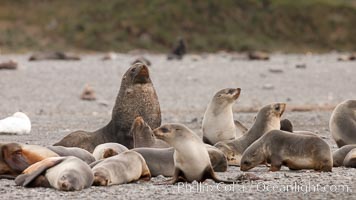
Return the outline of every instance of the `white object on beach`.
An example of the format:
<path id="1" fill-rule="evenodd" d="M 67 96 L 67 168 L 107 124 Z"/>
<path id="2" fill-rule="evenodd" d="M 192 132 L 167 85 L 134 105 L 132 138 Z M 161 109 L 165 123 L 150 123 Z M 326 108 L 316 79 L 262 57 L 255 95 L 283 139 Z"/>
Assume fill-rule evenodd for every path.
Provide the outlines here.
<path id="1" fill-rule="evenodd" d="M 27 115 L 21 112 L 17 112 L 11 116 L 4 119 L 0 120 L 0 134 L 19 134 L 17 135 L 29 134 L 31 130 L 31 122 Z"/>

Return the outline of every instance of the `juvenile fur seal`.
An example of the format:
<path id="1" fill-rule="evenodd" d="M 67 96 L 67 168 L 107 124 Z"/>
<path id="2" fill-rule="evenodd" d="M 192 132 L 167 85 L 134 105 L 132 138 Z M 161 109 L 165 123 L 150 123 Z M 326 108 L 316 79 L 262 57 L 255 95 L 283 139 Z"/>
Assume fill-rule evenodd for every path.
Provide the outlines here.
<path id="1" fill-rule="evenodd" d="M 232 107 L 240 95 L 241 89 L 239 88 L 233 89 L 235 88 L 227 88 L 219 91 L 215 94 L 208 106 L 203 118 L 202 124 L 203 140 L 206 143 L 213 145 L 220 141 L 227 140 L 235 139 L 243 135 L 246 130 L 246 127 L 242 130 L 236 126 L 235 122 L 233 118 L 233 114 Z"/>
<path id="2" fill-rule="evenodd" d="M 77 131 L 68 135 L 55 145 L 71 147 L 79 147 L 92 152 L 97 145 L 109 142 L 114 142 L 122 144 L 129 148 L 133 148 L 133 139 L 131 134 L 130 136 L 130 128 L 135 117 L 140 116 L 153 128 L 160 126 L 161 122 L 161 114 L 160 107 L 157 96 L 149 75 L 149 71 L 147 66 L 141 63 L 136 63 L 127 70 L 122 79 L 120 90 L 116 99 L 116 103 L 112 112 L 112 120 L 104 127 L 92 133 L 84 131 Z"/>
<path id="3" fill-rule="evenodd" d="M 25 169 L 34 163 L 35 163 L 49 157 L 58 157 L 58 154 L 52 151 L 47 148 L 35 145 L 28 145 L 17 143 L 6 143 L 4 144 L 0 144 L 1 152 L 0 167 L 1 165 L 0 171 L 0 175 L 11 175 L 15 177 L 19 174 Z"/>
<path id="4" fill-rule="evenodd" d="M 48 146 L 47 148 L 56 153 L 60 156 L 64 157 L 67 156 L 73 156 L 78 158 L 89 164 L 95 161 L 95 159 L 91 153 L 84 149 L 83 149 L 76 147 L 72 147 L 54 146 Z"/>
<path id="5" fill-rule="evenodd" d="M 348 153 L 347 154 L 344 160 L 343 159 L 343 164 L 345 167 L 352 168 L 356 168 L 356 149 L 353 149 Z"/>
<path id="6" fill-rule="evenodd" d="M 120 184 L 129 183 L 141 179 L 146 180 L 150 180 L 151 176 L 150 171 L 143 157 L 138 153 L 134 151 L 126 151 L 120 154 L 106 159 L 93 166 L 92 170 L 94 174 L 94 185 L 99 186 L 117 185 Z"/>
<path id="7" fill-rule="evenodd" d="M 128 150 L 128 148 L 120 144 L 116 143 L 106 143 L 96 146 L 93 152 L 93 158 L 94 156 L 95 160 L 99 160 L 114 156 L 119 154 L 123 152 Z"/>
<path id="8" fill-rule="evenodd" d="M 171 146 L 162 140 L 158 139 L 155 137 L 151 128 L 143 119 L 141 116 L 138 116 L 134 121 L 131 128 L 130 133 L 133 137 L 134 144 L 134 148 L 143 147 L 162 148 L 167 148 Z"/>
<path id="9" fill-rule="evenodd" d="M 93 174 L 89 166 L 85 162 L 78 158 L 71 156 L 67 157 L 63 157 L 49 158 L 41 161 L 32 165 L 28 168 L 19 176 L 15 179 L 15 183 L 22 186 L 27 187 L 52 187 L 58 190 L 69 191 L 78 191 L 90 187 L 92 184 L 94 179 Z"/>
<path id="10" fill-rule="evenodd" d="M 312 134 L 294 134 L 279 130 L 272 130 L 264 135 L 247 148 L 243 154 L 240 167 L 243 172 L 253 168 L 262 163 L 271 163 L 269 171 L 279 171 L 282 165 L 288 166 L 287 167 L 292 170 L 311 169 L 318 171 L 332 172 L 332 157 L 330 148 L 328 144 L 318 136 Z"/>
<path id="11" fill-rule="evenodd" d="M 29 134 L 31 130 L 31 122 L 28 116 L 24 113 L 20 112 L 16 112 L 11 116 L 4 119 L 0 120 L 0 134 L 19 134 L 17 135 Z"/>
<path id="12" fill-rule="evenodd" d="M 356 100 L 347 100 L 337 105 L 332 114 L 329 122 L 329 126 L 332 136 L 336 143 L 338 147 L 341 147 L 348 144 L 356 144 Z"/>
<path id="13" fill-rule="evenodd" d="M 337 150 L 333 152 L 333 167 L 339 167 L 343 165 L 343 162 L 346 156 L 351 150 L 356 148 L 356 144 L 352 145 L 346 145 Z"/>
<path id="14" fill-rule="evenodd" d="M 166 124 L 154 130 L 154 133 L 156 137 L 165 141 L 169 144 L 174 147 L 174 164 L 175 166 L 173 178 L 170 182 L 172 184 L 176 183 L 180 181 L 185 181 L 190 182 L 194 181 L 202 182 L 209 178 L 217 182 L 233 183 L 233 182 L 224 180 L 220 180 L 216 175 L 213 169 L 207 149 L 201 139 L 197 135 L 184 125 L 180 124 Z"/>
<path id="15" fill-rule="evenodd" d="M 223 152 L 227 158 L 230 165 L 239 165 L 241 157 L 243 153 L 250 145 L 264 134 L 271 130 L 276 129 L 280 129 L 280 118 L 284 112 L 286 105 L 285 103 L 276 103 L 267 105 L 260 109 L 257 115 L 253 126 L 249 129 L 247 133 L 240 137 L 234 140 L 224 141 L 220 142 L 214 145 Z"/>

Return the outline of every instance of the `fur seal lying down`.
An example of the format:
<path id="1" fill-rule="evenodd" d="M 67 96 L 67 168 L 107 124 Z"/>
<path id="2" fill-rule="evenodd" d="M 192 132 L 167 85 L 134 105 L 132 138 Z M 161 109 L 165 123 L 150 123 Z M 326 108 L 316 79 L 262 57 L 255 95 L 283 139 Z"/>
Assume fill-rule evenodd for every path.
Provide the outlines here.
<path id="1" fill-rule="evenodd" d="M 52 151 L 47 148 L 36 145 L 29 145 L 18 143 L 2 143 L 0 146 L 0 178 L 14 178 L 24 170 L 31 165 L 46 158 L 51 157 L 58 157 L 58 154 Z"/>
<path id="2" fill-rule="evenodd" d="M 239 88 L 227 88 L 219 91 L 215 94 L 208 106 L 205 112 L 202 123 L 203 140 L 205 143 L 213 145 L 220 141 L 235 139 L 243 135 L 247 130 L 242 124 L 238 122 L 236 124 L 233 118 L 233 114 L 232 107 L 240 95 L 241 89 Z M 241 126 L 237 126 L 238 123 Z"/>
<path id="3" fill-rule="evenodd" d="M 103 186 L 116 185 L 120 184 L 129 183 L 141 179 L 146 180 L 150 180 L 151 176 L 150 171 L 146 163 L 144 158 L 138 153 L 134 151 L 126 151 L 118 155 L 99 161 L 96 165 L 92 166 L 92 170 L 94 174 L 94 185 L 99 186 Z"/>
<path id="4" fill-rule="evenodd" d="M 343 161 L 343 165 L 346 167 L 352 168 L 356 168 L 356 149 L 352 149 L 349 153 L 348 152 L 344 160 Z"/>
<path id="5" fill-rule="evenodd" d="M 350 144 L 356 144 L 356 100 L 346 100 L 338 105 L 334 110 L 332 114 L 330 119 L 329 126 L 332 136 L 336 143 L 339 148 L 345 145 Z"/>
<path id="6" fill-rule="evenodd" d="M 131 134 L 130 136 L 130 129 L 133 121 L 137 116 L 141 116 L 148 123 L 150 127 L 155 128 L 161 125 L 161 114 L 160 107 L 156 93 L 150 78 L 148 67 L 141 63 L 136 63 L 127 70 L 122 79 L 119 93 L 116 99 L 116 103 L 112 112 L 112 120 L 104 127 L 94 132 L 78 131 L 71 133 L 63 138 L 61 141 L 55 144 L 56 146 L 77 147 L 83 148 L 92 153 L 96 146 L 103 143 L 114 142 L 125 145 L 128 148 L 133 148 L 133 139 Z"/>
<path id="7" fill-rule="evenodd" d="M 95 161 L 95 159 L 91 153 L 83 149 L 75 147 L 71 147 L 53 146 L 48 146 L 47 148 L 52 151 L 56 153 L 61 157 L 72 156 L 76 157 L 82 160 L 88 164 L 89 164 Z"/>
<path id="8" fill-rule="evenodd" d="M 219 142 L 215 146 L 223 152 L 227 158 L 230 165 L 240 165 L 240 160 L 243 153 L 250 145 L 264 134 L 271 130 L 280 129 L 280 118 L 284 112 L 286 105 L 285 103 L 276 103 L 263 106 L 259 111 L 256 117 L 256 119 L 253 125 L 246 134 L 241 137 L 234 140 L 224 141 Z"/>
<path id="9" fill-rule="evenodd" d="M 356 144 L 352 145 L 346 145 L 337 150 L 333 152 L 333 167 L 338 167 L 343 166 L 343 162 L 344 162 L 346 156 L 351 150 L 356 148 Z"/>
<path id="10" fill-rule="evenodd" d="M 241 159 L 241 163 L 240 168 L 243 172 L 253 168 L 262 163 L 271 163 L 270 171 L 279 171 L 282 165 L 287 166 L 290 170 L 312 169 L 319 171 L 331 172 L 333 162 L 330 148 L 328 144 L 319 137 L 311 133 L 309 134 L 294 134 L 279 130 L 272 130 L 264 135 L 245 150 Z"/>
<path id="11" fill-rule="evenodd" d="M 70 54 L 63 52 L 58 51 L 56 52 L 44 52 L 36 53 L 30 56 L 29 61 L 33 61 L 48 60 L 80 60 L 80 57 L 76 55 Z"/>
<path id="12" fill-rule="evenodd" d="M 3 134 L 19 134 L 17 135 L 29 134 L 31 130 L 31 122 L 28 116 L 24 113 L 20 112 L 16 112 L 11 116 L 4 119 L 0 120 L 0 135 Z"/>
<path id="13" fill-rule="evenodd" d="M 105 143 L 97 146 L 95 148 L 93 152 L 93 157 L 94 155 L 95 160 L 100 160 L 117 155 L 129 149 L 120 144 L 116 143 Z"/>
<path id="14" fill-rule="evenodd" d="M 22 186 L 27 187 L 52 187 L 58 190 L 69 191 L 78 191 L 91 186 L 94 179 L 93 174 L 89 166 L 83 161 L 78 158 L 71 156 L 67 157 L 58 157 L 48 158 L 32 165 L 28 168 L 20 175 L 15 179 L 15 183 Z"/>
<path id="15" fill-rule="evenodd" d="M 209 178 L 210 178 L 217 182 L 233 183 L 232 181 L 220 180 L 216 175 L 213 170 L 207 149 L 205 145 L 197 135 L 184 125 L 180 124 L 166 124 L 154 130 L 154 133 L 156 137 L 163 140 L 169 144 L 174 147 L 174 162 L 175 168 L 173 177 L 170 183 L 173 184 L 180 181 L 185 181 L 190 182 L 194 181 L 202 182 Z"/>

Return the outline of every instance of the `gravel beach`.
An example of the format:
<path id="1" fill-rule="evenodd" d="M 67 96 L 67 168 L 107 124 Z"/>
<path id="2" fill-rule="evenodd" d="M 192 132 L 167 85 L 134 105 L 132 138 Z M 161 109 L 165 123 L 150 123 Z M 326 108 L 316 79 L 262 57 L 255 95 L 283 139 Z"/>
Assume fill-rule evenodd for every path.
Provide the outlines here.
<path id="1" fill-rule="evenodd" d="M 156 89 L 161 106 L 163 123 L 173 122 L 185 124 L 199 134 L 203 114 L 207 105 L 215 92 L 223 88 L 232 87 L 241 87 L 242 91 L 238 102 L 234 105 L 235 117 L 250 128 L 257 109 L 262 106 L 274 102 L 287 102 L 287 110 L 283 116 L 293 122 L 296 130 L 308 130 L 319 134 L 335 151 L 336 145 L 331 136 L 328 124 L 333 107 L 344 100 L 356 98 L 356 62 L 337 62 L 338 54 L 307 55 L 299 54 L 272 54 L 270 61 L 250 61 L 237 54 L 219 53 L 215 54 L 187 55 L 182 61 L 168 61 L 163 54 L 143 54 L 153 63 L 150 67 L 151 78 Z M 10 141 L 48 146 L 56 142 L 69 133 L 76 130 L 96 130 L 109 122 L 122 76 L 129 66 L 138 56 L 131 54 L 119 54 L 116 60 L 101 61 L 102 54 L 89 54 L 81 55 L 82 61 L 46 61 L 28 62 L 29 53 L 25 55 L 0 55 L 0 63 L 11 59 L 19 63 L 18 70 L 0 70 L 0 118 L 4 118 L 19 110 L 28 114 L 32 122 L 32 130 L 30 135 L 17 136 L 13 135 L 0 135 L 0 142 Z M 14 180 L 0 180 L 0 199 L 150 199 L 235 199 L 239 198 L 254 199 L 279 199 L 283 198 L 294 199 L 355 199 L 356 191 L 356 169 L 336 168 L 330 173 L 321 173 L 308 170 L 291 171 L 284 167 L 281 171 L 272 173 L 265 167 L 261 166 L 248 171 L 259 176 L 262 180 L 232 185 L 217 184 L 209 180 L 200 185 L 196 183 L 167 186 L 156 184 L 168 179 L 164 177 L 155 177 L 151 181 L 108 187 L 94 187 L 76 192 L 62 192 L 46 188 L 23 188 L 15 185 Z M 96 91 L 97 101 L 82 101 L 79 96 L 87 83 Z M 229 167 L 228 171 L 217 175 L 225 179 L 238 177 L 242 172 L 236 167 Z M 297 112 L 291 108 L 302 108 L 307 107 L 303 112 Z"/>

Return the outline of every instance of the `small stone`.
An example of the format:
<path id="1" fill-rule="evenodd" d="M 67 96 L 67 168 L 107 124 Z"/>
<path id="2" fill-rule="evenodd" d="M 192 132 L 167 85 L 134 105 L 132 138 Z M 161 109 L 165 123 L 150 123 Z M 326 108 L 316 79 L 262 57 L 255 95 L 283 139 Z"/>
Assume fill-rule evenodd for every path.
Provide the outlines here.
<path id="1" fill-rule="evenodd" d="M 83 93 L 81 95 L 81 99 L 83 100 L 92 101 L 96 100 L 96 97 L 94 89 L 92 87 L 91 88 L 89 84 L 87 84 L 84 89 Z"/>
<path id="2" fill-rule="evenodd" d="M 295 67 L 298 69 L 306 69 L 306 64 L 297 64 Z"/>
<path id="3" fill-rule="evenodd" d="M 273 88 L 275 87 L 271 84 L 267 84 L 263 85 L 262 89 L 269 90 L 275 89 Z"/>
<path id="4" fill-rule="evenodd" d="M 281 69 L 277 68 L 271 68 L 270 67 L 269 72 L 274 73 L 282 73 L 285 72 Z"/>

